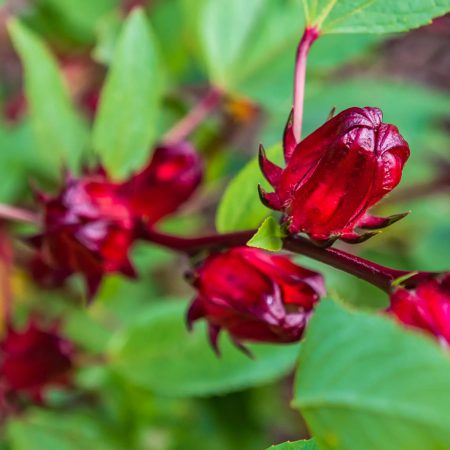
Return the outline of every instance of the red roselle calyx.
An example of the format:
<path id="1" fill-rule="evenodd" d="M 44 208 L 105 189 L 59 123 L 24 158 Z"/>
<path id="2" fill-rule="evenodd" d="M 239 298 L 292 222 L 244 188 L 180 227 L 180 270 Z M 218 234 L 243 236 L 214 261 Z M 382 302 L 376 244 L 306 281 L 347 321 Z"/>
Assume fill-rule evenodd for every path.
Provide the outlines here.
<path id="1" fill-rule="evenodd" d="M 241 342 L 248 341 L 285 343 L 298 341 L 302 336 L 306 325 L 316 302 L 325 291 L 322 276 L 317 273 L 293 264 L 288 257 L 277 255 L 258 249 L 246 247 L 237 247 L 222 253 L 211 254 L 195 271 L 192 278 L 198 294 L 189 309 L 187 316 L 189 326 L 202 317 L 208 322 L 210 340 L 214 350 L 218 353 L 218 336 L 221 329 L 227 330 L 235 344 L 240 348 L 245 350 Z"/>
<path id="2" fill-rule="evenodd" d="M 0 342 L 0 386 L 4 395 L 12 400 L 18 396 L 25 395 L 37 402 L 41 402 L 43 394 L 48 387 L 58 385 L 67 385 L 70 381 L 71 372 L 74 366 L 73 361 L 74 347 L 71 342 L 61 336 L 58 330 L 58 326 L 54 325 L 49 328 L 45 328 L 38 324 L 36 320 L 31 320 L 25 329 L 17 330 L 9 325 L 6 334 Z"/>
<path id="3" fill-rule="evenodd" d="M 69 273 L 82 273 L 87 280 L 89 298 L 94 296 L 104 275 L 108 273 L 119 272 L 129 276 L 134 276 L 135 272 L 128 258 L 128 252 L 133 239 L 134 225 L 133 215 L 127 201 L 119 195 L 119 185 L 110 182 L 100 173 L 79 179 L 68 177 L 62 191 L 55 197 L 40 196 L 44 209 L 44 228 L 41 234 L 29 240 L 38 247 L 41 255 L 47 263 L 61 271 Z"/>
<path id="4" fill-rule="evenodd" d="M 164 144 L 157 147 L 149 164 L 141 171 L 135 175 L 121 187 L 121 195 L 125 197 L 129 203 L 134 216 L 139 217 L 152 225 L 164 217 L 174 212 L 190 198 L 201 182 L 203 173 L 203 165 L 200 157 L 190 143 L 186 142 L 170 144 Z"/>
<path id="5" fill-rule="evenodd" d="M 338 238 L 347 242 L 354 243 L 360 242 L 373 236 L 374 232 L 358 232 L 357 230 L 375 230 L 385 227 L 402 218 L 406 214 L 401 214 L 385 218 L 368 215 L 367 210 L 387 194 L 400 182 L 403 167 L 409 156 L 409 147 L 395 126 L 382 123 L 382 113 L 379 109 L 366 107 L 361 109 L 355 107 L 342 111 L 300 142 L 295 139 L 292 126 L 292 118 L 289 119 L 284 135 L 284 151 L 286 167 L 282 169 L 269 161 L 261 146 L 260 153 L 260 163 L 261 169 L 266 178 L 275 189 L 274 193 L 267 193 L 260 186 L 260 195 L 263 202 L 268 207 L 283 213 L 283 219 L 289 234 L 306 233 L 313 240 L 321 244 L 329 244 Z"/>
<path id="6" fill-rule="evenodd" d="M 423 278 L 414 286 L 408 287 L 398 287 L 394 289 L 390 299 L 391 304 L 387 311 L 402 323 L 413 328 L 420 329 L 431 335 L 435 336 L 441 344 L 447 347 L 450 346 L 450 273 L 445 273 L 437 276 L 431 276 Z"/>

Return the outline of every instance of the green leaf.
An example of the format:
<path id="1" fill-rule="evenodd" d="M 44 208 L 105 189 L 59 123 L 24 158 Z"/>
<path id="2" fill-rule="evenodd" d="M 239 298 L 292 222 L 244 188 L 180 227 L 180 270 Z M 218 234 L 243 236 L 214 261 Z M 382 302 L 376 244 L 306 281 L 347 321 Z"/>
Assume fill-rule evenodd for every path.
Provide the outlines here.
<path id="1" fill-rule="evenodd" d="M 82 450 L 93 448 L 100 450 L 112 450 L 117 448 L 111 444 L 109 436 L 91 416 L 79 413 L 75 414 L 66 411 L 63 415 L 59 412 L 55 413 L 36 410 L 23 418 L 11 420 L 8 424 L 7 431 L 10 445 L 12 450 Z"/>
<path id="2" fill-rule="evenodd" d="M 211 78 L 220 86 L 225 87 L 230 74 L 238 61 L 244 48 L 248 41 L 259 26 L 259 19 L 265 8 L 266 0 L 229 0 L 225 2 L 221 0 L 206 0 L 203 7 L 200 27 L 200 35 L 206 64 Z"/>
<path id="3" fill-rule="evenodd" d="M 220 344 L 222 354 L 220 358 L 215 355 L 209 344 L 204 323 L 197 323 L 192 334 L 187 331 L 184 318 L 187 305 L 183 302 L 169 302 L 153 306 L 141 320 L 114 338 L 109 351 L 111 367 L 132 383 L 164 395 L 181 396 L 202 396 L 226 393 L 270 382 L 279 378 L 289 372 L 296 360 L 298 352 L 298 345 L 253 345 L 249 346 L 254 355 L 253 360 L 234 347 L 224 332 Z"/>
<path id="4" fill-rule="evenodd" d="M 319 29 L 324 33 L 384 33 L 405 31 L 430 23 L 432 19 L 450 11 L 450 4 L 448 0 L 410 0 L 406 2 L 387 0 L 303 0 L 306 22 Z"/>
<path id="5" fill-rule="evenodd" d="M 282 116 L 289 110 L 292 99 L 292 92 L 295 52 L 304 27 L 303 11 L 300 0 L 265 0 L 263 5 L 255 2 L 236 2 L 235 6 L 219 0 L 197 0 L 194 5 L 190 0 L 181 0 L 184 4 L 184 22 L 187 28 L 186 37 L 200 57 L 213 84 L 219 84 L 226 90 L 235 94 L 246 96 L 270 109 L 277 108 L 282 104 Z M 308 70 L 325 69 L 344 63 L 380 41 L 380 37 L 371 35 L 341 36 L 324 36 L 314 44 L 308 62 Z M 232 20 L 232 9 L 237 15 L 240 10 L 246 13 L 237 19 L 246 23 L 239 34 L 231 38 L 242 41 L 240 47 L 233 51 L 228 45 L 230 37 L 228 19 Z M 206 19 L 209 9 L 215 11 L 214 28 Z M 206 31 L 210 39 L 206 41 L 203 38 Z M 221 58 L 225 52 L 229 58 Z M 233 30 L 237 29 L 235 20 Z M 221 51 L 212 51 L 213 47 Z M 231 10 L 225 15 L 224 10 Z M 252 14 L 251 9 L 257 10 Z"/>
<path id="6" fill-rule="evenodd" d="M 41 0 L 38 4 L 52 10 L 53 14 L 57 15 L 58 19 L 63 22 L 64 26 L 71 29 L 75 33 L 78 38 L 84 42 L 88 42 L 93 40 L 96 27 L 100 18 L 115 8 L 120 5 L 120 0 Z"/>
<path id="7" fill-rule="evenodd" d="M 295 46 L 301 33 L 303 21 L 302 10 L 299 0 L 250 0 L 243 2 L 239 0 L 231 0 L 226 2 L 219 0 L 204 0 L 196 2 L 196 14 L 192 12 L 192 2 L 185 1 L 185 20 L 188 25 L 189 37 L 200 56 L 213 83 L 229 91 L 233 91 L 251 76 L 271 69 L 274 62 L 280 55 L 284 55 L 291 45 Z"/>
<path id="8" fill-rule="evenodd" d="M 300 409 L 311 431 L 321 448 L 345 450 L 429 450 L 446 449 L 450 440 L 450 356 L 429 338 L 402 328 L 391 319 L 359 312 L 351 312 L 330 301 L 324 301 L 319 306 L 309 325 L 301 351 L 293 404 Z"/>
<path id="9" fill-rule="evenodd" d="M 259 199 L 257 185 L 261 184 L 264 189 L 271 189 L 269 184 L 264 178 L 260 170 L 257 156 L 251 161 L 250 161 L 230 183 L 227 188 L 222 198 L 218 208 L 216 219 L 216 226 L 218 231 L 224 233 L 258 227 L 265 218 L 270 214 L 270 210 L 263 205 Z M 281 145 L 276 145 L 267 151 L 268 157 L 276 164 L 281 164 L 283 158 Z"/>
<path id="10" fill-rule="evenodd" d="M 279 223 L 271 216 L 268 216 L 264 221 L 258 229 L 254 236 L 247 242 L 248 246 L 259 248 L 271 251 L 280 251 L 283 245 L 282 234 Z"/>
<path id="11" fill-rule="evenodd" d="M 119 34 L 121 30 L 122 19 L 119 11 L 115 10 L 109 14 L 105 15 L 98 22 L 96 29 L 96 45 L 92 52 L 92 54 L 95 60 L 105 65 L 109 65 L 114 57 L 114 52 L 116 48 L 117 40 Z"/>
<path id="12" fill-rule="evenodd" d="M 30 117 L 39 152 L 53 174 L 58 174 L 63 164 L 75 170 L 80 166 L 82 153 L 85 149 L 87 140 L 87 131 L 81 120 L 74 109 L 56 61 L 40 38 L 15 19 L 9 23 L 9 30 L 11 38 L 24 66 L 25 76 L 25 90 L 30 109 Z"/>
<path id="13" fill-rule="evenodd" d="M 274 445 L 268 448 L 267 450 L 320 450 L 316 443 L 314 439 L 310 439 L 312 440 L 305 440 L 290 442 L 286 442 L 278 445 Z"/>
<path id="14" fill-rule="evenodd" d="M 151 32 L 144 13 L 140 10 L 134 10 L 125 23 L 118 40 L 111 67 L 102 91 L 98 114 L 94 126 L 93 144 L 96 152 L 112 176 L 116 178 L 123 178 L 143 165 L 148 157 L 151 146 L 155 137 L 158 109 L 162 91 L 162 74 L 153 36 Z"/>

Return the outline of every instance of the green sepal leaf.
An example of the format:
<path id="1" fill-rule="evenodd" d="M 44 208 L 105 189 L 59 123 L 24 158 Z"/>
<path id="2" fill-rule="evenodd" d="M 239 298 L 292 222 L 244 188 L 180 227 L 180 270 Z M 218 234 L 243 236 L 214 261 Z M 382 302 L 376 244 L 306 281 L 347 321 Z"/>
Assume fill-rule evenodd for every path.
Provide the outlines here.
<path id="1" fill-rule="evenodd" d="M 17 20 L 13 19 L 9 23 L 9 32 L 14 46 L 19 54 L 24 67 L 25 77 L 25 89 L 30 111 L 30 118 L 38 149 L 47 169 L 54 175 L 59 174 L 62 166 L 69 167 L 75 171 L 81 166 L 81 158 L 86 146 L 88 134 L 87 129 L 73 107 L 69 94 L 55 59 L 40 38 Z"/>
<path id="2" fill-rule="evenodd" d="M 154 38 L 145 15 L 142 10 L 136 9 L 130 15 L 126 21 L 118 39 L 112 63 L 102 93 L 98 112 L 93 131 L 93 146 L 107 170 L 115 178 L 123 179 L 144 164 L 149 155 L 150 148 L 153 143 L 157 129 L 156 122 L 162 91 L 162 74 Z"/>
<path id="3" fill-rule="evenodd" d="M 450 440 L 450 356 L 429 338 L 401 327 L 392 319 L 360 312 L 351 312 L 330 301 L 322 301 L 310 322 L 302 347 L 295 386 L 294 406 L 299 408 L 318 444 L 324 450 L 379 450 L 380 446 L 385 450 L 425 450 L 446 449 Z"/>
<path id="4" fill-rule="evenodd" d="M 258 229 L 254 235 L 247 243 L 248 246 L 254 247 L 276 252 L 281 250 L 283 246 L 283 242 L 282 240 L 283 234 L 281 228 L 279 224 L 273 216 L 268 216 L 264 221 Z"/>
<path id="5" fill-rule="evenodd" d="M 205 324 L 198 322 L 191 333 L 187 330 L 184 318 L 187 306 L 185 302 L 172 302 L 152 306 L 138 323 L 132 325 L 114 338 L 109 349 L 111 368 L 136 386 L 143 387 L 160 394 L 183 397 L 188 396 L 203 396 L 221 394 L 268 383 L 285 375 L 294 366 L 298 353 L 298 345 L 275 345 L 257 344 L 248 346 L 254 355 L 253 360 L 245 355 L 232 344 L 224 332 L 220 339 L 221 357 L 217 357 L 209 345 Z"/>
<path id="6" fill-rule="evenodd" d="M 229 184 L 222 198 L 218 208 L 216 219 L 216 227 L 218 231 L 224 233 L 254 228 L 258 227 L 265 218 L 272 212 L 260 202 L 258 192 L 258 184 L 261 184 L 264 189 L 271 190 L 269 183 L 264 178 L 260 170 L 257 157 L 254 157 L 239 173 Z M 275 145 L 267 151 L 267 157 L 276 164 L 282 163 L 283 158 L 281 145 Z"/>
<path id="7" fill-rule="evenodd" d="M 307 24 L 321 30 L 322 33 L 385 33 L 405 31 L 430 23 L 433 18 L 443 15 L 450 10 L 450 4 L 448 0 L 411 0 L 407 2 L 386 0 L 303 0 L 306 20 Z"/>

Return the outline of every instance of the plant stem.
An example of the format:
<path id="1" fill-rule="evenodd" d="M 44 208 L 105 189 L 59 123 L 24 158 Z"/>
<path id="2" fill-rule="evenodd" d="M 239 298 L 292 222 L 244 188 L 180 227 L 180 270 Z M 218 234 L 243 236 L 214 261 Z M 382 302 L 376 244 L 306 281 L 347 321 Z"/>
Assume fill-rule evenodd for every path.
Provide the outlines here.
<path id="1" fill-rule="evenodd" d="M 291 238 L 284 239 L 284 248 L 292 252 L 301 254 L 353 275 L 368 282 L 386 292 L 390 291 L 391 285 L 394 280 L 409 273 L 408 271 L 402 271 L 386 267 L 373 262 L 338 249 L 330 248 L 321 248 L 312 243 L 308 239 L 301 237 Z"/>
<path id="2" fill-rule="evenodd" d="M 153 230 L 142 228 L 137 237 L 173 250 L 186 253 L 192 255 L 204 250 L 210 250 L 245 245 L 257 230 L 247 230 L 240 232 L 224 234 L 217 234 L 191 238 L 181 237 L 158 232 Z"/>
<path id="3" fill-rule="evenodd" d="M 410 272 L 388 268 L 362 258 L 337 249 L 319 247 L 304 237 L 286 237 L 283 242 L 284 249 L 294 253 L 301 254 L 353 275 L 368 282 L 386 292 L 390 291 L 391 283 L 397 278 L 408 274 Z M 192 255 L 200 251 L 217 249 L 245 245 L 257 230 L 247 230 L 234 233 L 209 235 L 195 238 L 188 238 L 165 234 L 154 230 L 143 229 L 139 233 L 138 237 L 173 250 L 186 253 Z"/>
<path id="4" fill-rule="evenodd" d="M 18 208 L 8 205 L 0 204 L 0 219 L 4 219 L 16 221 L 27 222 L 35 224 L 40 222 L 38 215 L 30 211 L 24 209 Z"/>
<path id="5" fill-rule="evenodd" d="M 295 70 L 294 83 L 293 115 L 293 132 L 297 142 L 300 142 L 301 138 L 303 117 L 303 110 L 305 87 L 305 83 L 307 59 L 310 47 L 319 36 L 319 31 L 315 28 L 311 27 L 307 27 L 300 41 L 297 49 Z"/>
<path id="6" fill-rule="evenodd" d="M 212 87 L 201 101 L 192 109 L 189 112 L 185 117 L 166 133 L 163 138 L 163 142 L 170 143 L 176 143 L 185 140 L 197 127 L 216 107 L 222 99 L 223 93 L 218 87 Z"/>

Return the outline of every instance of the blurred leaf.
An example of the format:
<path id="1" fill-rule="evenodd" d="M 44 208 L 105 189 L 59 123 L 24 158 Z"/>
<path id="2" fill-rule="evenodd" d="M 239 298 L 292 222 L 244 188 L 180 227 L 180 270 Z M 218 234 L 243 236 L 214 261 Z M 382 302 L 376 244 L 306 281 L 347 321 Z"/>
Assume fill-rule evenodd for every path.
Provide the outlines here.
<path id="1" fill-rule="evenodd" d="M 120 33 L 122 23 L 122 19 L 118 11 L 114 11 L 102 17 L 97 24 L 96 31 L 97 36 L 95 48 L 93 50 L 92 54 L 96 61 L 106 65 L 109 65 L 113 59 L 119 33 Z"/>
<path id="2" fill-rule="evenodd" d="M 148 157 L 150 147 L 155 136 L 158 107 L 162 91 L 161 85 L 162 81 L 161 66 L 158 58 L 153 36 L 146 18 L 142 10 L 134 10 L 129 16 L 119 37 L 112 64 L 102 91 L 98 114 L 94 125 L 93 146 L 109 173 L 116 178 L 123 178 L 144 164 Z"/>
<path id="3" fill-rule="evenodd" d="M 65 27 L 71 28 L 76 35 L 78 39 L 84 42 L 90 42 L 94 37 L 94 33 L 99 20 L 106 14 L 111 11 L 120 4 L 120 0 L 38 0 L 39 6 L 44 6 L 51 9 Z"/>
<path id="4" fill-rule="evenodd" d="M 216 219 L 216 227 L 218 231 L 222 233 L 248 229 L 258 227 L 261 223 L 271 212 L 270 210 L 263 205 L 259 199 L 257 185 L 261 184 L 264 189 L 272 189 L 264 178 L 260 170 L 257 157 L 250 161 L 229 184 L 222 198 L 218 207 Z M 267 151 L 268 157 L 276 164 L 280 164 L 283 158 L 281 145 L 276 145 Z"/>
<path id="5" fill-rule="evenodd" d="M 239 0 L 235 0 L 224 2 L 220 0 L 202 0 L 198 6 L 199 11 L 195 17 L 191 12 L 188 17 L 192 27 L 196 44 L 202 56 L 211 80 L 226 90 L 234 90 L 256 72 L 263 71 L 272 64 L 286 50 L 286 46 L 296 41 L 301 34 L 302 24 L 302 10 L 298 0 L 281 1 L 277 0 L 254 0 L 243 2 Z"/>
<path id="6" fill-rule="evenodd" d="M 112 450 L 117 448 L 110 443 L 110 437 L 93 418 L 87 415 L 68 413 L 36 411 L 34 413 L 19 419 L 11 420 L 8 424 L 8 435 L 12 450 L 84 450 L 93 448 L 100 450 Z"/>
<path id="7" fill-rule="evenodd" d="M 64 333 L 74 342 L 78 344 L 84 349 L 94 352 L 100 353 L 104 351 L 106 345 L 109 340 L 110 334 L 109 330 L 101 324 L 93 317 L 92 310 L 80 309 L 75 309 L 69 312 L 67 309 L 64 313 Z"/>
<path id="8" fill-rule="evenodd" d="M 267 450 L 320 450 L 316 443 L 314 439 L 311 439 L 311 440 L 304 441 L 306 440 L 291 442 L 287 442 L 282 444 L 270 446 Z"/>
<path id="9" fill-rule="evenodd" d="M 431 229 L 429 233 L 426 233 L 418 239 L 415 242 L 411 249 L 413 255 L 417 265 L 421 270 L 438 271 L 448 271 L 450 264 L 449 260 L 450 250 L 450 225 L 448 220 L 445 222 Z"/>
<path id="10" fill-rule="evenodd" d="M 448 12 L 450 8 L 449 0 L 411 0 L 404 2 L 385 0 L 303 0 L 307 23 L 320 29 L 324 33 L 354 33 L 363 32 L 381 33 L 405 31 L 430 23 L 432 19 Z"/>
<path id="11" fill-rule="evenodd" d="M 248 246 L 259 248 L 271 251 L 281 251 L 283 244 L 282 238 L 281 240 L 282 234 L 278 223 L 272 216 L 268 216 L 264 221 L 258 229 L 254 236 L 247 242 Z"/>
<path id="12" fill-rule="evenodd" d="M 187 331 L 184 318 L 186 307 L 186 302 L 171 302 L 151 307 L 141 321 L 115 337 L 110 348 L 110 366 L 131 383 L 147 388 L 160 394 L 176 396 L 204 396 L 235 391 L 273 381 L 288 373 L 295 362 L 298 352 L 298 345 L 249 345 L 255 357 L 251 359 L 235 348 L 227 338 L 222 337 L 220 344 L 222 355 L 219 359 L 210 347 L 204 323 L 197 323 L 193 333 Z"/>
<path id="13" fill-rule="evenodd" d="M 200 28 L 201 41 L 207 66 L 211 79 L 220 86 L 225 87 L 233 70 L 243 51 L 254 33 L 259 27 L 259 22 L 267 3 L 265 0 L 229 0 L 225 2 L 221 0 L 205 0 L 202 13 Z"/>
<path id="14" fill-rule="evenodd" d="M 384 317 L 347 311 L 331 301 L 324 301 L 319 306 L 309 325 L 301 351 L 293 404 L 300 409 L 319 445 L 325 450 L 337 449 L 342 450 L 409 450 L 429 450 L 446 449 L 450 440 L 450 356 L 430 339 L 402 328 L 392 320 Z"/>
<path id="15" fill-rule="evenodd" d="M 158 42 L 161 47 L 162 54 L 164 54 L 164 62 L 171 74 L 176 76 L 182 74 L 187 65 L 191 63 L 189 56 L 188 45 L 184 33 L 183 19 L 184 19 L 182 10 L 179 0 L 168 0 L 170 1 L 158 2 L 153 6 L 151 16 L 152 22 Z M 191 11 L 196 8 L 191 0 L 188 5 Z M 196 0 L 196 3 L 200 3 L 200 0 Z"/>
<path id="16" fill-rule="evenodd" d="M 24 66 L 26 96 L 29 103 L 31 122 L 40 154 L 45 163 L 56 174 L 61 170 L 61 166 L 66 165 L 76 170 L 80 166 L 82 153 L 85 149 L 87 138 L 87 131 L 74 109 L 63 79 L 56 62 L 43 42 L 37 36 L 16 20 L 12 20 L 9 24 L 11 38 Z"/>
<path id="17" fill-rule="evenodd" d="M 0 178 L 2 181 L 0 185 L 0 202 L 13 203 L 17 201 L 22 195 L 24 191 L 28 192 L 29 188 L 29 184 L 28 180 L 44 173 L 48 171 L 46 165 L 33 150 L 34 137 L 29 122 L 24 122 L 17 126 L 13 127 L 4 127 L 0 124 Z"/>
<path id="18" fill-rule="evenodd" d="M 326 35 L 322 36 L 315 42 L 310 51 L 308 58 L 307 69 L 309 73 L 316 70 L 329 70 L 337 67 L 362 54 L 369 49 L 383 42 L 387 37 L 383 35 L 371 34 L 343 34 L 341 35 Z"/>

